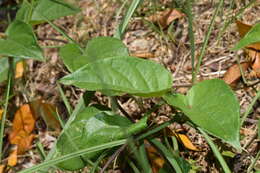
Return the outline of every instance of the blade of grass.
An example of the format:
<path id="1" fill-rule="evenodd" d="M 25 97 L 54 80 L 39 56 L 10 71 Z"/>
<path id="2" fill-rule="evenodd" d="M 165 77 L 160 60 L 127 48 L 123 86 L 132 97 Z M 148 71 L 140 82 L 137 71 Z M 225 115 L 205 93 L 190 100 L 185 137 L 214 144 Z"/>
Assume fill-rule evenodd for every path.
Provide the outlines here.
<path id="1" fill-rule="evenodd" d="M 256 163 L 260 158 L 260 152 L 259 150 L 256 156 L 252 162 L 249 166 L 247 170 L 247 173 L 251 173 Z"/>
<path id="2" fill-rule="evenodd" d="M 192 73 L 192 83 L 194 84 L 195 81 L 194 80 L 196 79 L 195 74 L 195 41 L 193 29 L 193 21 L 192 6 L 193 0 L 186 0 L 186 8 L 184 8 L 184 12 L 185 12 L 188 18 L 188 33 L 191 49 L 191 57 Z"/>
<path id="3" fill-rule="evenodd" d="M 214 12 L 213 16 L 212 16 L 208 30 L 206 34 L 206 36 L 203 42 L 202 48 L 201 48 L 199 57 L 198 58 L 198 62 L 196 66 L 194 77 L 193 81 L 194 81 L 195 84 L 197 81 L 197 74 L 199 73 L 200 67 L 202 63 L 202 58 L 204 57 L 206 49 L 209 39 L 210 36 L 213 29 L 214 23 L 215 23 L 215 19 L 220 9 L 220 8 L 223 4 L 224 0 L 220 0 L 217 7 Z"/>
<path id="4" fill-rule="evenodd" d="M 94 163 L 94 164 L 91 170 L 90 169 L 90 173 L 95 173 L 97 169 L 101 169 L 100 170 L 102 169 L 98 166 L 103 159 L 107 156 L 108 152 L 109 151 L 104 151 L 98 158 Z"/>
<path id="5" fill-rule="evenodd" d="M 128 163 L 133 170 L 134 173 L 141 173 L 140 169 L 139 171 L 138 169 L 134 163 L 128 159 Z"/>
<path id="6" fill-rule="evenodd" d="M 12 68 L 10 68 L 8 74 L 8 79 L 6 95 L 5 97 L 4 110 L 1 121 L 0 134 L 0 160 L 2 160 L 3 154 L 3 144 L 4 132 L 4 128 L 7 114 L 8 108 L 9 97 L 10 95 L 13 75 Z M 12 67 L 12 64 L 9 63 L 9 67 Z"/>
<path id="7" fill-rule="evenodd" d="M 143 168 L 144 171 L 148 173 L 151 173 L 152 171 L 151 167 L 148 160 L 147 155 L 145 148 L 145 144 L 143 142 L 139 148 L 140 161 L 141 161 Z"/>
<path id="8" fill-rule="evenodd" d="M 241 123 L 240 126 L 242 127 L 243 124 L 246 119 L 247 115 L 248 116 L 256 102 L 260 97 L 260 90 L 258 90 L 256 95 L 253 99 L 250 104 L 247 108 L 244 114 L 241 119 Z"/>
<path id="9" fill-rule="evenodd" d="M 214 143 L 207 134 L 205 131 L 198 127 L 198 129 L 200 132 L 204 137 L 211 148 L 214 154 L 218 160 L 223 169 L 224 172 L 227 173 L 231 173 L 231 172 L 226 162 L 222 156 L 218 149 L 215 145 Z"/>
<path id="10" fill-rule="evenodd" d="M 68 100 L 65 95 L 62 88 L 61 87 L 59 83 L 57 83 L 58 88 L 62 99 L 64 103 L 69 115 L 71 115 L 72 111 L 72 109 L 71 105 L 70 105 Z"/>
<path id="11" fill-rule="evenodd" d="M 142 2 L 144 0 L 132 0 L 132 2 L 129 7 L 126 14 L 116 30 L 116 34 L 115 32 L 114 37 L 120 39 L 122 38 L 124 34 L 128 24 L 133 14 L 137 8 Z"/>
<path id="12" fill-rule="evenodd" d="M 149 140 L 152 144 L 156 146 L 163 154 L 163 155 L 169 162 L 175 170 L 177 172 L 181 172 L 179 173 L 183 172 L 180 166 L 175 158 L 176 157 L 180 157 L 178 156 L 173 156 L 173 153 L 166 148 L 162 143 L 155 139 L 151 139 L 153 140 Z"/>
<path id="13" fill-rule="evenodd" d="M 63 156 L 50 160 L 44 162 L 40 164 L 34 166 L 30 168 L 20 171 L 20 173 L 33 173 L 41 169 L 50 167 L 51 166 L 59 163 L 63 161 L 77 157 L 85 154 L 94 152 L 109 148 L 110 148 L 121 145 L 127 142 L 127 140 L 125 139 L 121 140 L 119 140 L 111 142 L 104 144 L 99 145 L 85 149 L 80 150 Z"/>

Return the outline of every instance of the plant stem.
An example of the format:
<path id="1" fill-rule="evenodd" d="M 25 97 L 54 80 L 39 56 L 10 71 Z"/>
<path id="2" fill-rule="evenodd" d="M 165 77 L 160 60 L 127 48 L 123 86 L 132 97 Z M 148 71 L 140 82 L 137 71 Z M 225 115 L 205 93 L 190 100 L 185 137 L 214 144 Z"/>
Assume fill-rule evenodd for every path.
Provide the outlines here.
<path id="1" fill-rule="evenodd" d="M 3 146 L 4 130 L 4 129 L 6 118 L 7 113 L 8 109 L 8 105 L 11 88 L 12 78 L 12 68 L 9 68 L 8 79 L 7 90 L 5 98 L 4 110 L 1 121 L 0 134 L 0 160 L 2 160 L 3 152 L 2 153 Z M 13 65 L 9 63 L 9 67 L 11 65 Z"/>
<path id="2" fill-rule="evenodd" d="M 188 32 L 189 38 L 191 49 L 191 57 L 192 73 L 192 83 L 194 83 L 195 77 L 195 45 L 193 27 L 193 17 L 192 10 L 191 5 L 192 7 L 192 3 L 191 1 L 193 0 L 186 0 L 186 4 L 185 13 L 187 14 L 188 20 Z"/>
<path id="3" fill-rule="evenodd" d="M 241 120 L 241 122 L 240 126 L 242 127 L 243 124 L 246 118 L 252 109 L 257 100 L 260 98 L 260 90 L 258 90 L 256 95 L 253 99 L 249 106 L 248 107 Z"/>
<path id="4" fill-rule="evenodd" d="M 204 57 L 206 49 L 209 39 L 211 33 L 213 29 L 213 26 L 215 22 L 215 19 L 220 9 L 220 7 L 222 7 L 224 0 L 220 0 L 219 4 L 218 4 L 217 8 L 216 8 L 211 20 L 208 31 L 207 32 L 205 39 L 204 38 L 203 44 L 201 49 L 200 54 L 198 58 L 198 62 L 196 68 L 193 81 L 194 81 L 195 84 L 197 81 L 197 75 L 199 72 L 202 61 L 203 56 Z"/>
<path id="5" fill-rule="evenodd" d="M 219 151 L 214 143 L 207 134 L 205 131 L 198 127 L 198 129 L 202 134 L 205 138 L 207 142 L 211 148 L 214 154 L 220 163 L 220 164 L 222 167 L 225 173 L 231 173 L 231 172 L 227 164 Z"/>
<path id="6" fill-rule="evenodd" d="M 252 163 L 250 164 L 247 170 L 247 173 L 251 173 L 251 172 L 253 169 L 258 159 L 259 161 L 260 157 L 260 151 L 258 151 L 258 152 Z"/>

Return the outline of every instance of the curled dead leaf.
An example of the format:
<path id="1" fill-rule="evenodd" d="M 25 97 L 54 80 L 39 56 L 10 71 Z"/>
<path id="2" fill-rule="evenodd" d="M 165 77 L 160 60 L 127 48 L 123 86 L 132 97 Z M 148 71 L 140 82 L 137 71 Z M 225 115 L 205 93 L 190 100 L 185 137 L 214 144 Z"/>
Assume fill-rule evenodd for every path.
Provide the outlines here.
<path id="1" fill-rule="evenodd" d="M 196 151 L 200 151 L 196 148 L 198 147 L 195 147 L 191 141 L 186 135 L 182 134 L 177 134 L 178 137 L 181 142 L 184 146 L 186 148 L 190 150 Z"/>
<path id="2" fill-rule="evenodd" d="M 175 20 L 181 18 L 185 16 L 185 14 L 176 9 L 166 9 L 166 10 L 159 12 L 156 13 L 147 18 L 147 20 L 152 22 L 154 23 L 158 23 L 162 28 L 166 28 L 168 26 Z"/>
<path id="3" fill-rule="evenodd" d="M 20 61 L 16 64 L 15 72 L 15 76 L 16 80 L 17 78 L 21 78 L 23 76 L 24 70 L 24 61 Z"/>
<path id="4" fill-rule="evenodd" d="M 60 124 L 57 118 L 56 108 L 53 104 L 47 103 L 43 100 L 41 99 L 37 99 L 39 100 L 32 101 L 30 104 L 33 114 L 35 115 L 37 119 L 41 117 L 44 121 L 46 123 L 47 127 L 54 130 L 58 130 L 58 132 L 61 128 Z"/>
<path id="5" fill-rule="evenodd" d="M 11 166 L 15 166 L 17 163 L 17 153 L 18 155 L 17 151 L 18 153 L 17 146 L 10 154 L 8 157 L 8 165 Z"/>
<path id="6" fill-rule="evenodd" d="M 224 75 L 223 80 L 229 85 L 234 85 L 242 75 L 238 64 L 235 64 L 230 67 L 229 68 Z M 241 65 L 241 69 L 245 72 L 249 67 L 250 63 L 248 62 L 244 62 L 239 65 Z"/>
<path id="7" fill-rule="evenodd" d="M 13 124 L 11 132 L 9 135 L 9 140 L 11 144 L 16 144 L 18 148 L 17 149 L 18 154 L 22 154 L 29 149 L 30 149 L 34 136 L 32 133 L 35 127 L 35 118 L 28 104 L 25 104 L 20 107 L 15 114 L 14 121 L 13 119 Z"/>
<path id="8" fill-rule="evenodd" d="M 153 58 L 156 56 L 152 53 L 146 52 L 142 53 L 134 53 L 130 55 L 133 56 L 141 58 Z"/>
<path id="9" fill-rule="evenodd" d="M 0 109 L 0 121 L 2 119 L 3 111 L 4 110 Z"/>
<path id="10" fill-rule="evenodd" d="M 4 173 L 5 165 L 0 165 L 0 173 Z"/>

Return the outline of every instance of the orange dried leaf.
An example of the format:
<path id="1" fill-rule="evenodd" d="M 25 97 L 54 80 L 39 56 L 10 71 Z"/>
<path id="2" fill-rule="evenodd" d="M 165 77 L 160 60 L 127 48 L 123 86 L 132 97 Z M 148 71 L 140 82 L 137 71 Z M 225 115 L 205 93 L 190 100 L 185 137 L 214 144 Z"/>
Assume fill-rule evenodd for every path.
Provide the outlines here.
<path id="1" fill-rule="evenodd" d="M 19 108 L 15 114 L 14 120 L 13 121 L 13 125 L 11 133 L 9 135 L 9 140 L 11 144 L 16 144 L 18 147 L 18 154 L 22 154 L 29 149 L 30 149 L 34 135 L 32 134 L 31 134 L 34 129 L 35 125 L 35 119 L 33 114 L 28 104 L 25 104 Z"/>
<path id="2" fill-rule="evenodd" d="M 21 78 L 23 76 L 24 70 L 24 61 L 21 61 L 16 64 L 15 75 L 16 80 L 17 78 Z"/>
<path id="3" fill-rule="evenodd" d="M 43 100 L 39 99 L 40 100 L 36 100 L 30 103 L 30 105 L 34 114 L 37 118 L 41 117 L 45 122 L 48 127 L 55 130 L 60 130 L 60 124 L 57 118 L 56 107 L 53 105 L 49 103 L 45 103 Z"/>
<path id="4" fill-rule="evenodd" d="M 3 111 L 4 110 L 0 109 L 0 121 L 2 119 Z"/>
<path id="5" fill-rule="evenodd" d="M 165 162 L 164 158 L 161 157 L 158 153 L 158 152 L 155 147 L 151 146 L 149 143 L 146 145 L 146 149 L 148 156 L 148 158 L 151 164 L 152 170 L 153 173 L 157 173 L 163 166 L 165 163 Z"/>
<path id="6" fill-rule="evenodd" d="M 15 150 L 14 149 L 8 157 L 8 165 L 11 166 L 15 166 L 17 163 L 17 151 L 18 151 L 16 147 Z"/>
<path id="7" fill-rule="evenodd" d="M 181 18 L 185 16 L 186 15 L 178 10 L 174 9 L 168 9 L 160 12 L 158 12 L 154 14 L 149 17 L 148 18 L 149 21 L 160 24 L 163 28 L 165 28 L 171 24 L 174 20 Z"/>
<path id="8" fill-rule="evenodd" d="M 0 173 L 4 173 L 5 165 L 0 165 Z"/>
<path id="9" fill-rule="evenodd" d="M 253 62 L 252 68 L 255 73 L 256 77 L 258 77 L 259 79 L 260 75 L 260 53 L 258 52 L 256 52 L 256 53 L 255 57 L 256 55 L 255 59 L 254 64 Z"/>
<path id="10" fill-rule="evenodd" d="M 224 76 L 223 80 L 228 84 L 230 85 L 236 82 L 242 75 L 240 71 L 239 65 L 237 64 L 232 65 L 229 69 L 228 69 L 224 75 Z M 240 64 L 243 71 L 246 71 L 248 68 L 250 64 L 251 63 L 245 62 Z"/>
<path id="11" fill-rule="evenodd" d="M 195 147 L 187 136 L 183 134 L 177 134 L 178 137 L 185 147 L 186 148 L 190 150 L 196 151 L 200 151 L 196 148 L 198 147 Z"/>
<path id="12" fill-rule="evenodd" d="M 141 58 L 154 58 L 155 57 L 153 53 L 146 52 L 144 53 L 134 53 L 130 55 L 133 56 Z"/>

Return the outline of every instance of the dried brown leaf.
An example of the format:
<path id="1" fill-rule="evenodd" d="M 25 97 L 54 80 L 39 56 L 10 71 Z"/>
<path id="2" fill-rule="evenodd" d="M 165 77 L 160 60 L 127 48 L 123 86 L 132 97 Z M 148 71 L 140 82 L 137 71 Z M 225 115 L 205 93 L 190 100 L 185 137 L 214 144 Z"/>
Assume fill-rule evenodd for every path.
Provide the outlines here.
<path id="1" fill-rule="evenodd" d="M 0 165 L 0 173 L 4 173 L 5 165 Z"/>
<path id="2" fill-rule="evenodd" d="M 48 127 L 54 130 L 60 130 L 60 124 L 58 120 L 57 119 L 56 108 L 53 104 L 47 103 L 41 99 L 39 99 L 30 103 L 30 105 L 34 114 L 36 117 L 37 118 L 41 117 L 45 122 Z"/>
<path id="3" fill-rule="evenodd" d="M 223 80 L 229 85 L 234 84 L 242 75 L 238 64 L 235 64 L 230 67 L 229 68 L 224 75 Z M 241 69 L 244 71 L 246 71 L 248 68 L 250 64 L 249 62 L 245 62 L 240 64 L 241 65 Z"/>
<path id="4" fill-rule="evenodd" d="M 130 55 L 133 56 L 141 58 L 153 58 L 156 56 L 152 53 L 147 52 L 143 53 L 134 53 Z"/>
<path id="5" fill-rule="evenodd" d="M 3 111 L 3 109 L 0 109 L 0 121 L 2 119 Z"/>
<path id="6" fill-rule="evenodd" d="M 161 28 L 166 28 L 168 26 L 175 20 L 181 18 L 185 16 L 185 14 L 176 9 L 166 9 L 166 10 L 159 12 L 158 12 L 154 14 L 147 18 L 149 19 L 146 20 L 153 22 L 153 23 L 157 23 L 161 26 L 163 27 Z"/>
<path id="7" fill-rule="evenodd" d="M 17 158 L 18 150 L 16 147 L 10 154 L 8 157 L 8 165 L 11 166 L 15 166 L 17 163 Z"/>
<path id="8" fill-rule="evenodd" d="M 24 61 L 21 61 L 16 64 L 15 75 L 16 80 L 17 78 L 21 78 L 23 76 L 24 70 Z"/>

